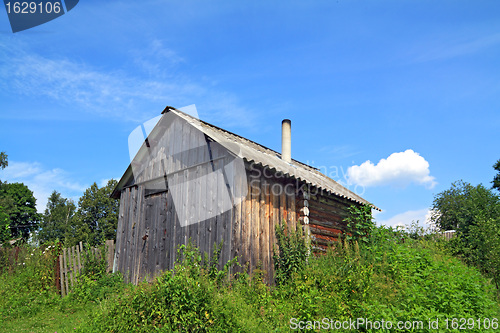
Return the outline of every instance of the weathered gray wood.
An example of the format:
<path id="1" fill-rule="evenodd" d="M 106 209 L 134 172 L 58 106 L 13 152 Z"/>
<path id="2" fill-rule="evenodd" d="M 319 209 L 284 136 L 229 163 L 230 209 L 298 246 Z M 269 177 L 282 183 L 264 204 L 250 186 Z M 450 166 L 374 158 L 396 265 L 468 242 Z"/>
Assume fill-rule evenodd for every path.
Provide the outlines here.
<path id="1" fill-rule="evenodd" d="M 135 233 L 136 222 L 135 219 L 134 211 L 137 207 L 136 196 L 137 187 L 133 187 L 129 189 L 128 198 L 129 205 L 127 215 L 127 225 L 126 246 L 127 251 L 126 256 L 124 264 L 124 272 L 126 279 L 127 282 L 132 282 L 133 276 L 133 262 L 136 250 Z"/>
<path id="2" fill-rule="evenodd" d="M 147 239 L 143 241 L 143 238 L 146 234 L 146 223 L 145 219 L 146 207 L 146 203 L 144 195 L 144 187 L 139 185 L 137 194 L 138 198 L 138 204 L 136 214 L 137 223 L 136 230 L 136 235 L 135 237 L 138 245 L 136 253 L 135 274 L 135 279 L 134 283 L 136 284 L 143 280 L 145 272 L 146 271 L 145 266 L 147 262 L 147 255 L 148 251 L 147 244 Z"/>
<path id="3" fill-rule="evenodd" d="M 74 270 L 72 266 L 72 259 L 71 252 L 71 248 L 68 248 L 67 251 L 67 260 L 68 265 L 67 265 L 69 272 L 69 277 L 71 288 L 72 290 L 74 287 Z"/>
<path id="4" fill-rule="evenodd" d="M 289 191 L 292 193 L 289 193 L 289 211 L 290 219 L 293 229 L 296 229 L 297 225 L 297 218 L 296 214 L 297 214 L 295 203 L 296 205 L 295 192 L 296 191 Z"/>
<path id="5" fill-rule="evenodd" d="M 245 264 L 248 264 L 248 273 L 250 273 L 254 264 L 251 252 L 253 250 L 252 247 L 251 236 L 252 238 L 252 227 L 253 223 L 252 218 L 252 195 L 251 178 L 249 172 L 247 175 L 247 196 L 245 202 L 246 202 L 245 207 L 245 219 L 242 232 L 243 234 L 242 238 L 244 239 L 243 250 L 245 260 Z"/>
<path id="6" fill-rule="evenodd" d="M 187 228 L 187 238 L 196 246 L 198 246 L 196 238 L 197 238 L 197 227 L 198 223 L 191 223 L 194 221 L 198 221 L 198 212 L 196 208 L 197 204 L 196 198 L 197 198 L 197 181 L 196 177 L 197 175 L 197 167 L 190 168 L 198 163 L 198 150 L 196 149 L 198 144 L 197 136 L 198 130 L 191 126 L 186 126 L 189 133 L 189 141 L 187 145 L 188 150 L 187 155 L 187 167 L 189 167 L 188 172 L 187 196 L 188 200 L 188 214 L 190 223 Z"/>
<path id="7" fill-rule="evenodd" d="M 212 163 L 207 171 L 207 191 L 208 195 L 207 202 L 207 215 L 208 217 L 206 226 L 207 234 L 207 244 L 205 250 L 207 252 L 209 260 L 212 256 L 213 246 L 216 240 L 217 227 L 215 213 L 216 215 L 217 191 L 217 180 L 214 173 L 215 169 L 215 165 Z M 213 159 L 214 150 L 214 146 L 212 142 L 208 142 L 208 155 L 209 159 Z"/>
<path id="8" fill-rule="evenodd" d="M 227 199 L 228 193 L 227 188 L 222 171 L 224 164 L 224 160 L 217 160 L 215 165 L 217 172 L 217 190 L 216 219 L 216 238 L 215 242 L 219 245 L 222 241 L 222 249 L 224 248 L 224 244 L 228 241 L 225 232 L 225 227 L 224 229 L 226 215 L 223 209 L 223 198 Z M 222 251 L 219 256 L 219 269 L 221 269 L 224 262 L 224 256 Z"/>
<path id="9" fill-rule="evenodd" d="M 268 265 L 268 260 L 266 260 L 266 236 L 267 238 L 266 229 L 266 199 L 265 201 L 266 193 L 265 195 L 266 188 L 265 179 L 263 175 L 260 177 L 259 196 L 259 212 L 258 210 L 259 218 L 259 229 L 258 233 L 259 249 L 259 256 L 261 264 L 261 269 L 267 273 Z"/>
<path id="10" fill-rule="evenodd" d="M 59 266 L 59 270 L 60 282 L 59 280 L 60 285 L 61 295 L 64 297 L 66 295 L 64 281 L 64 275 L 63 260 L 63 256 L 61 255 L 58 256 Z"/>
<path id="11" fill-rule="evenodd" d="M 184 234 L 183 229 L 180 218 L 181 218 L 182 204 L 179 208 L 176 204 L 175 208 L 176 212 L 175 217 L 176 230 L 175 231 L 175 246 L 174 250 L 175 252 L 176 260 L 181 258 L 177 258 L 177 251 L 180 246 L 184 244 Z M 182 186 L 178 186 L 173 189 L 171 194 L 181 198 L 183 194 L 183 190 Z M 174 175 L 174 184 L 180 184 L 183 180 L 183 173 L 179 173 Z"/>
<path id="12" fill-rule="evenodd" d="M 270 231 L 270 244 L 271 258 L 274 250 L 277 245 L 276 240 L 275 234 L 276 226 L 280 225 L 280 197 L 277 190 L 273 190 L 273 185 L 277 183 L 273 181 L 271 187 L 272 214 L 272 221 Z M 271 259 L 271 273 L 270 276 L 274 276 L 274 263 Z"/>
<path id="13" fill-rule="evenodd" d="M 254 176 L 251 181 L 252 193 L 252 242 L 251 246 L 252 250 L 252 258 L 253 266 L 258 266 L 262 264 L 261 260 L 260 245 L 260 208 L 260 178 L 254 174 Z"/>
<path id="14" fill-rule="evenodd" d="M 176 223 L 174 204 L 173 202 L 172 193 L 169 191 L 167 194 L 167 235 L 166 239 L 167 243 L 167 248 L 168 254 L 167 252 L 168 268 L 173 270 L 175 263 L 175 255 L 176 245 L 175 241 Z"/>
<path id="15" fill-rule="evenodd" d="M 270 214 L 271 210 L 270 184 L 270 183 L 263 175 L 262 185 L 263 183 L 263 189 L 262 187 L 264 198 L 262 223 L 263 229 L 262 236 L 261 236 L 263 240 L 262 245 L 263 264 L 263 268 L 266 272 L 269 278 L 271 271 L 271 252 L 272 250 L 270 246 L 271 241 L 270 236 L 271 231 L 270 228 L 270 224 L 272 223 Z M 261 198 L 261 205 L 262 203 L 262 196 Z"/>
<path id="16" fill-rule="evenodd" d="M 242 190 L 242 175 L 239 174 L 239 170 L 235 170 L 233 167 L 232 174 L 234 185 L 234 194 L 236 201 L 233 207 L 232 212 L 232 238 L 230 243 L 231 245 L 231 255 L 230 259 L 237 258 L 241 264 L 241 246 L 242 241 L 241 237 L 242 221 L 242 208 L 243 202 L 241 202 Z M 241 272 L 241 270 L 237 265 L 231 273 Z"/>

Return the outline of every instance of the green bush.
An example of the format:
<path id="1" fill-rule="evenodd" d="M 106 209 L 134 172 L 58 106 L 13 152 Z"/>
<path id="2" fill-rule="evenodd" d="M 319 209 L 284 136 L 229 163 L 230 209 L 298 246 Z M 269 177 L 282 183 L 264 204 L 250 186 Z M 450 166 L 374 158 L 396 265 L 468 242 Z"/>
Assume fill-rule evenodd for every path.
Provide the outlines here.
<path id="1" fill-rule="evenodd" d="M 304 268 L 309 254 L 309 250 L 304 237 L 301 226 L 297 226 L 296 230 L 289 230 L 285 221 L 280 225 L 276 225 L 275 231 L 277 246 L 273 251 L 273 257 L 275 269 L 275 280 L 278 285 L 286 284 L 292 276 L 292 274 L 300 271 Z"/>

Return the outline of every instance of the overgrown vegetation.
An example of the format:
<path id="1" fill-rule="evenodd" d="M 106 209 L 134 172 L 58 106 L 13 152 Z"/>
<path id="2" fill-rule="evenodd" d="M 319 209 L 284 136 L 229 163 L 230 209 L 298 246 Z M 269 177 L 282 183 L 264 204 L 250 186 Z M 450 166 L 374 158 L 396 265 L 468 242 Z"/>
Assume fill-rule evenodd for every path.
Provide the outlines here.
<path id="1" fill-rule="evenodd" d="M 273 257 L 275 269 L 275 280 L 278 285 L 284 285 L 292 276 L 292 275 L 304 269 L 309 253 L 305 238 L 300 227 L 294 230 L 288 230 L 286 223 L 285 221 L 280 225 L 276 225 L 275 231 L 277 246 L 273 250 Z"/>
<path id="2" fill-rule="evenodd" d="M 222 244 L 216 245 L 211 256 L 200 253 L 191 243 L 179 247 L 179 259 L 172 271 L 167 271 L 150 282 L 145 281 L 136 286 L 124 284 L 121 275 L 107 273 L 104 258 L 90 254 L 85 257 L 85 268 L 72 292 L 62 299 L 58 294 L 54 282 L 55 260 L 63 245 L 53 238 L 38 248 L 25 244 L 19 248 L 0 247 L 0 326 L 3 332 L 226 332 L 287 332 L 291 330 L 314 330 L 332 328 L 333 323 L 322 318 L 342 322 L 361 318 L 373 321 L 423 323 L 404 332 L 443 332 L 456 330 L 451 323 L 452 318 L 464 318 L 498 323 L 500 311 L 498 299 L 500 256 L 500 199 L 492 189 L 457 181 L 450 189 L 438 194 L 434 201 L 434 223 L 442 230 L 456 229 L 458 235 L 449 242 L 414 225 L 406 231 L 374 226 L 368 207 L 352 207 L 346 221 L 350 232 L 322 254 L 311 254 L 300 227 L 292 231 L 284 224 L 276 228 L 277 246 L 274 251 L 276 285 L 270 286 L 262 282 L 266 272 L 256 269 L 250 274 L 235 259 L 220 268 L 219 261 Z M 92 229 L 93 222 L 78 224 L 90 243 L 96 243 L 111 230 L 113 209 L 102 203 L 103 192 L 95 186 L 86 192 L 86 199 L 80 203 L 79 221 L 96 221 L 104 225 Z M 43 221 L 60 221 L 75 212 L 66 200 L 55 193 Z M 3 228 L 11 223 L 11 217 L 0 204 L 0 238 Z M 365 323 L 351 331 L 393 332 L 397 329 L 372 329 Z M 476 326 L 465 328 L 469 332 L 484 332 L 488 330 Z M 46 229 L 51 235 L 60 231 L 55 223 Z M 438 321 L 439 329 L 429 327 L 429 320 Z"/>
<path id="3" fill-rule="evenodd" d="M 369 242 L 372 229 L 376 226 L 372 219 L 372 214 L 370 205 L 353 205 L 348 208 L 348 217 L 343 220 L 346 222 L 349 233 L 346 234 L 346 239 L 349 241 L 353 241 L 365 243 Z"/>
<path id="4" fill-rule="evenodd" d="M 0 305 L 0 325 L 8 332 L 22 327 L 37 332 L 152 332 L 265 332 L 269 331 L 286 332 L 300 321 L 314 325 L 324 317 L 342 321 L 356 318 L 381 319 L 391 322 L 438 319 L 443 326 L 446 318 L 498 318 L 500 310 L 495 298 L 495 288 L 476 268 L 470 267 L 448 254 L 446 241 L 420 238 L 414 240 L 409 234 L 382 227 L 374 227 L 368 242 L 348 241 L 337 242 L 325 254 L 308 256 L 306 265 L 299 235 L 282 227 L 277 230 L 281 249 L 280 258 L 285 263 L 285 258 L 301 258 L 292 264 L 280 266 L 282 279 L 274 287 L 262 283 L 262 272 L 256 269 L 251 277 L 234 261 L 226 264 L 223 269 L 218 269 L 220 245 L 216 246 L 210 260 L 190 244 L 179 248 L 179 259 L 174 270 L 163 273 L 152 282 L 143 282 L 136 286 L 122 284 L 120 275 L 106 273 L 96 258 L 88 258 L 97 269 L 85 271 L 73 293 L 62 299 L 50 285 L 41 284 L 44 267 L 36 263 L 48 254 L 26 247 L 19 258 L 35 258 L 2 273 L 0 280 L 0 296 L 7 301 Z M 417 332 L 430 332 L 427 326 Z"/>
<path id="5" fill-rule="evenodd" d="M 481 185 L 474 186 L 462 181 L 452 183 L 451 188 L 436 195 L 433 205 L 434 213 L 432 218 L 434 223 L 442 230 L 456 230 L 457 236 L 450 241 L 448 248 L 450 252 L 468 264 L 476 267 L 488 277 L 492 278 L 498 289 L 500 285 L 500 197 L 492 189 L 488 189 Z"/>

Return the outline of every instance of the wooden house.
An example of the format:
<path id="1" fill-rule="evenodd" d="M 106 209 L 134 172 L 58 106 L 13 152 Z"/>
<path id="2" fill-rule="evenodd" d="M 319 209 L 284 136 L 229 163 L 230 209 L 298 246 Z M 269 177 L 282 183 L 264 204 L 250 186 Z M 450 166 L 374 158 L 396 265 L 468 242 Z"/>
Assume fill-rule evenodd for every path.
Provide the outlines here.
<path id="1" fill-rule="evenodd" d="M 269 281 L 274 272 L 272 253 L 275 242 L 275 226 L 285 220 L 290 227 L 303 226 L 314 250 L 322 251 L 346 229 L 343 220 L 347 215 L 346 209 L 351 205 L 373 205 L 312 167 L 290 158 L 290 120 L 283 121 L 282 154 L 230 132 L 194 118 L 172 107 L 167 107 L 159 120 L 145 140 L 112 194 L 113 198 L 121 198 L 117 231 L 114 270 L 122 272 L 127 281 L 135 283 L 149 277 L 157 275 L 160 271 L 173 268 L 176 259 L 178 246 L 188 243 L 189 239 L 203 252 L 212 253 L 214 243 L 223 242 L 220 265 L 235 257 L 252 269 L 258 266 L 268 273 Z"/>

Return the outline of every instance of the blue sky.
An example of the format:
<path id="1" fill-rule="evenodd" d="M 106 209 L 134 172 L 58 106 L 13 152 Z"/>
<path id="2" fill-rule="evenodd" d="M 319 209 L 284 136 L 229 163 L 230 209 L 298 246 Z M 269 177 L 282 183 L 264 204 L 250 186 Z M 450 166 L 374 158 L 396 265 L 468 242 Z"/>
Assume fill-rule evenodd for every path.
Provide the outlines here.
<path id="1" fill-rule="evenodd" d="M 101 184 L 111 178 L 120 178 L 129 163 L 127 139 L 131 131 L 140 124 L 160 114 L 166 105 L 178 107 L 195 104 L 201 119 L 280 151 L 280 125 L 283 118 L 292 119 L 292 157 L 320 168 L 384 210 L 375 216 L 378 222 L 390 225 L 424 220 L 434 196 L 459 179 L 489 186 L 495 173 L 492 166 L 499 158 L 500 98 L 500 2 L 496 1 L 221 1 L 82 1 L 72 11 L 46 24 L 13 34 L 5 10 L 0 15 L 0 150 L 9 154 L 9 167 L 0 172 L 0 180 L 24 182 L 33 190 L 42 211 L 50 191 L 55 190 L 75 200 L 94 182 Z"/>

